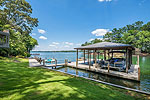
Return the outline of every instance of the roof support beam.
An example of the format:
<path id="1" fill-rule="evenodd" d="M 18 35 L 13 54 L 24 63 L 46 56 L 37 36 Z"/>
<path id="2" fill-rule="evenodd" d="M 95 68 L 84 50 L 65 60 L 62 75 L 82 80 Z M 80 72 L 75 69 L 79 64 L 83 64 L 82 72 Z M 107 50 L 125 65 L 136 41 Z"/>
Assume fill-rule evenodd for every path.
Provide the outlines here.
<path id="1" fill-rule="evenodd" d="M 89 49 L 88 51 L 88 65 L 89 63 Z"/>
<path id="2" fill-rule="evenodd" d="M 76 64 L 76 68 L 78 65 L 78 48 L 77 50 L 77 55 Z"/>
<path id="3" fill-rule="evenodd" d="M 104 50 L 104 60 L 106 60 L 106 50 Z"/>
<path id="4" fill-rule="evenodd" d="M 91 51 L 89 54 L 89 71 L 91 68 Z"/>
<path id="5" fill-rule="evenodd" d="M 84 64 L 85 62 L 85 49 L 84 51 Z"/>
<path id="6" fill-rule="evenodd" d="M 128 47 L 126 50 L 126 73 L 128 73 Z"/>
<path id="7" fill-rule="evenodd" d="M 95 66 L 97 69 L 97 61 L 96 50 L 94 52 L 95 62 Z"/>

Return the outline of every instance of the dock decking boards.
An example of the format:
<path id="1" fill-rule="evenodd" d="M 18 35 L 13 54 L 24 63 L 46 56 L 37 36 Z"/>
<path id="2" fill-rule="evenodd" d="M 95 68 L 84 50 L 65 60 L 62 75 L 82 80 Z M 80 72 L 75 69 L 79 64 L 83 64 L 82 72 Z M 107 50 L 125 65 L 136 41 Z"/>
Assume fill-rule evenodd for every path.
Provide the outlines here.
<path id="1" fill-rule="evenodd" d="M 130 69 L 129 68 L 128 73 L 122 72 L 117 71 L 109 70 L 109 73 L 108 70 L 99 68 L 95 68 L 94 66 L 91 66 L 89 70 L 89 65 L 84 64 L 83 65 L 84 61 L 79 61 L 77 68 L 76 66 L 76 62 L 74 62 L 68 63 L 67 67 L 68 66 L 75 68 L 86 70 L 100 73 L 109 75 L 113 76 L 127 79 L 132 80 L 139 81 L 138 78 L 138 70 L 139 66 L 137 65 L 132 65 Z"/>

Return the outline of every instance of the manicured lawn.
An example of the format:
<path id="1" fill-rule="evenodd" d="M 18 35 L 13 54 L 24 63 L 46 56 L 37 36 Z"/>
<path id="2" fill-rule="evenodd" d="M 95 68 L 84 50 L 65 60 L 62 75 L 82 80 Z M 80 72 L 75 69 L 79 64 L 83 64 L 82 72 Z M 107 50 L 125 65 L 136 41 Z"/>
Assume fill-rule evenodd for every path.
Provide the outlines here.
<path id="1" fill-rule="evenodd" d="M 141 99 L 148 98 L 148 96 L 133 92 L 113 87 L 94 82 L 85 79 L 79 78 L 69 75 L 47 69 L 39 68 L 32 68 L 28 67 L 28 59 L 14 58 L 6 58 L 0 57 L 0 100 L 19 100 L 17 99 L 24 100 L 74 100 L 78 100 L 82 99 L 87 100 L 128 100 Z"/>

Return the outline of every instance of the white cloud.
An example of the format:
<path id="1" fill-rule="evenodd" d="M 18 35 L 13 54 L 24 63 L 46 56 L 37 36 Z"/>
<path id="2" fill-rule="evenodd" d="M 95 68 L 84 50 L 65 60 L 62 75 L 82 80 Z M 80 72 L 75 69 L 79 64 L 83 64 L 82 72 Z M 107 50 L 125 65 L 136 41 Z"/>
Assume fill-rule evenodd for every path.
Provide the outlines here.
<path id="1" fill-rule="evenodd" d="M 48 37 L 40 36 L 39 39 L 46 40 L 47 38 Z"/>
<path id="2" fill-rule="evenodd" d="M 90 39 L 89 40 L 89 41 L 93 41 L 95 39 L 92 38 Z"/>
<path id="3" fill-rule="evenodd" d="M 109 33 L 109 29 L 97 29 L 91 32 L 93 35 L 99 36 L 102 36 L 106 34 L 108 31 Z"/>
<path id="4" fill-rule="evenodd" d="M 65 45 L 64 47 L 69 48 L 70 46 L 69 45 Z"/>
<path id="5" fill-rule="evenodd" d="M 42 34 L 44 34 L 46 31 L 42 29 L 38 29 L 38 32 Z"/>
<path id="6" fill-rule="evenodd" d="M 34 36 L 37 34 L 35 33 L 30 34 L 33 36 Z"/>
<path id="7" fill-rule="evenodd" d="M 113 0 L 97 0 L 100 2 L 111 2 Z"/>
<path id="8" fill-rule="evenodd" d="M 81 44 L 76 44 L 77 46 L 81 46 Z"/>
<path id="9" fill-rule="evenodd" d="M 56 45 L 60 44 L 57 42 L 52 42 L 52 44 Z"/>
<path id="10" fill-rule="evenodd" d="M 68 45 L 73 45 L 73 43 L 67 42 L 64 43 Z"/>
<path id="11" fill-rule="evenodd" d="M 51 45 L 53 44 L 49 45 L 51 47 L 56 47 L 56 45 Z"/>

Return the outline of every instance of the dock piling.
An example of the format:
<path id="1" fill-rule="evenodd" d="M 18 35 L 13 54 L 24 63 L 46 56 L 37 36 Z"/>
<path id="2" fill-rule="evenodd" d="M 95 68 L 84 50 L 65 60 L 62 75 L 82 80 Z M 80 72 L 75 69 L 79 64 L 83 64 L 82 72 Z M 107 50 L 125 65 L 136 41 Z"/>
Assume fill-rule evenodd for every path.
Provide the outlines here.
<path id="1" fill-rule="evenodd" d="M 57 60 L 55 58 L 55 69 L 57 65 Z"/>
<path id="2" fill-rule="evenodd" d="M 140 82 L 140 67 L 138 67 L 138 79 Z"/>
<path id="3" fill-rule="evenodd" d="M 139 55 L 137 55 L 137 65 L 139 65 Z"/>
<path id="4" fill-rule="evenodd" d="M 40 57 L 40 61 L 39 59 L 40 65 L 42 61 Z"/>
<path id="5" fill-rule="evenodd" d="M 108 62 L 108 72 L 109 74 L 110 67 Z"/>
<path id="6" fill-rule="evenodd" d="M 65 60 L 65 66 L 69 65 L 68 64 L 68 60 L 66 58 Z"/>
<path id="7" fill-rule="evenodd" d="M 78 65 L 78 48 L 77 50 L 77 55 L 76 64 L 76 68 Z"/>
<path id="8" fill-rule="evenodd" d="M 84 51 L 84 64 L 85 62 L 85 49 Z"/>
<path id="9" fill-rule="evenodd" d="M 45 66 L 45 59 L 43 59 L 43 66 Z"/>

